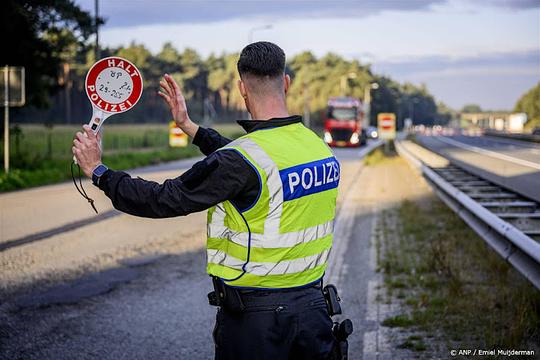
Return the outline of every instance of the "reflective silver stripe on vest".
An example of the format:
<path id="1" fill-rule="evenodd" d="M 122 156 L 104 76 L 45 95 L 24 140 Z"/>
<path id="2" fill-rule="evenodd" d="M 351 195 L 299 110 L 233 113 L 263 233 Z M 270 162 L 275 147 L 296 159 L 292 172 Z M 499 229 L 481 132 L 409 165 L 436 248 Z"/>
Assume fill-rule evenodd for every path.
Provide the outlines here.
<path id="1" fill-rule="evenodd" d="M 323 264 L 327 261 L 329 250 L 326 250 L 318 254 L 302 258 L 280 261 L 279 263 L 259 262 L 249 262 L 246 266 L 247 273 L 259 276 L 291 274 L 305 271 L 316 267 Z M 234 257 L 219 250 L 209 249 L 207 251 L 208 262 L 236 269 L 241 270 L 245 262 Z"/>
<path id="2" fill-rule="evenodd" d="M 304 229 L 300 231 L 284 233 L 272 236 L 268 236 L 265 234 L 251 233 L 251 246 L 258 248 L 289 248 L 299 244 L 308 242 L 319 239 L 332 234 L 334 227 L 334 219 L 325 223 Z M 214 238 L 225 238 L 237 244 L 247 247 L 248 243 L 249 233 L 245 232 L 236 232 L 228 228 L 222 224 L 215 223 L 212 215 L 212 222 L 208 227 L 208 236 Z"/>
<path id="3" fill-rule="evenodd" d="M 267 176 L 267 185 L 269 192 L 269 211 L 264 226 L 264 232 L 265 236 L 279 235 L 280 220 L 282 212 L 283 200 L 283 195 L 282 184 L 279 173 L 279 169 L 275 163 L 265 151 L 257 144 L 252 140 L 248 138 L 240 138 L 227 145 L 226 147 L 237 146 L 243 149 L 248 155 L 254 159 L 257 163 L 265 172 Z"/>

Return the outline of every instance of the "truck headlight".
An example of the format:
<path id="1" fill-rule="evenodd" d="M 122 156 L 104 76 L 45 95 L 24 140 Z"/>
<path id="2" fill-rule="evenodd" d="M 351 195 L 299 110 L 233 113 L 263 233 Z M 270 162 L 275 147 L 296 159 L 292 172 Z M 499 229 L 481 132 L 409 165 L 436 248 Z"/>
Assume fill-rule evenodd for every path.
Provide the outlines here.
<path id="1" fill-rule="evenodd" d="M 378 136 L 378 132 L 374 130 L 373 130 L 370 135 L 371 135 L 372 138 L 377 138 Z"/>
<path id="2" fill-rule="evenodd" d="M 351 135 L 350 142 L 352 144 L 358 144 L 360 139 L 360 138 L 358 133 L 354 133 Z"/>
<path id="3" fill-rule="evenodd" d="M 331 143 L 333 140 L 331 135 L 330 132 L 326 131 L 324 133 L 324 141 L 327 143 Z"/>

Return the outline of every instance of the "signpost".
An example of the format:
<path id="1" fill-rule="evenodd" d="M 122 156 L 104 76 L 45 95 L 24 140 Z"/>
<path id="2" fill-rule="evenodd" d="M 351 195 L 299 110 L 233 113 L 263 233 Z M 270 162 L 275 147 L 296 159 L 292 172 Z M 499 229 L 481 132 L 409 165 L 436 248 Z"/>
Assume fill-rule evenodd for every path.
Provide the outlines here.
<path id="1" fill-rule="evenodd" d="M 92 105 L 92 116 L 89 122 L 89 126 L 96 135 L 100 130 L 105 120 L 112 115 L 124 112 L 130 110 L 139 100 L 142 94 L 143 86 L 142 75 L 135 65 L 125 59 L 118 57 L 109 57 L 97 61 L 90 69 L 87 74 L 85 82 L 86 93 Z M 98 212 L 94 205 L 94 200 L 89 197 L 83 187 L 80 177 L 80 166 L 79 169 L 79 179 L 80 189 L 77 184 L 73 170 L 73 164 L 78 164 L 74 155 L 71 168 L 73 183 L 78 191 L 90 204 L 96 213 Z"/>
<path id="2" fill-rule="evenodd" d="M 9 107 L 19 107 L 25 105 L 25 71 L 24 67 L 11 67 L 7 65 L 2 68 L 3 74 L 2 78 L 0 80 L 0 87 L 3 88 L 3 96 L 0 100 L 3 104 L 4 108 L 4 169 L 7 174 L 9 171 Z"/>
<path id="3" fill-rule="evenodd" d="M 390 141 L 394 140 L 396 136 L 396 117 L 394 113 L 379 113 L 377 117 L 378 129 L 379 138 L 385 140 L 385 153 L 389 154 L 390 150 Z"/>
<path id="4" fill-rule="evenodd" d="M 394 113 L 379 113 L 377 117 L 379 138 L 385 140 L 391 140 L 395 139 L 396 135 L 396 117 Z"/>
<path id="5" fill-rule="evenodd" d="M 188 136 L 176 125 L 175 121 L 171 121 L 169 124 L 169 146 L 172 147 L 186 147 L 188 144 Z"/>
<path id="6" fill-rule="evenodd" d="M 86 93 L 92 104 L 93 113 L 89 125 L 94 132 L 97 133 L 106 119 L 112 115 L 124 112 L 130 110 L 139 100 L 142 94 L 143 84 L 142 76 L 139 70 L 129 61 L 119 57 L 109 57 L 97 61 L 91 68 L 87 74 L 85 84 Z"/>

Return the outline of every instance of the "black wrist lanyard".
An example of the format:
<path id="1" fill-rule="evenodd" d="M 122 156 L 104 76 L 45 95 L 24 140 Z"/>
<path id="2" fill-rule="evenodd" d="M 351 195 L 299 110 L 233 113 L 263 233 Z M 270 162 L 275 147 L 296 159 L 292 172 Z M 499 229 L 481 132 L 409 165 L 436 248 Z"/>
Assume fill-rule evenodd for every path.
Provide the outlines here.
<path id="1" fill-rule="evenodd" d="M 88 196 L 83 186 L 81 176 L 81 171 L 80 166 L 73 161 L 71 163 L 71 174 L 73 182 L 77 190 L 81 195 L 84 198 L 89 202 L 94 211 L 98 214 L 98 212 L 94 204 L 94 200 Z M 78 169 L 78 173 L 79 185 L 77 183 L 75 177 L 73 168 L 75 164 L 76 165 Z"/>

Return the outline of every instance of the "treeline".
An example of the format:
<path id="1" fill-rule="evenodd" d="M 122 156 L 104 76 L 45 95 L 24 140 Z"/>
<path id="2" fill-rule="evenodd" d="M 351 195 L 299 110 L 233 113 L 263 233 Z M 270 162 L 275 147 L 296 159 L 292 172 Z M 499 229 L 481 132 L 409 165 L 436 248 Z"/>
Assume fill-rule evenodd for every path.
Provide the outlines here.
<path id="1" fill-rule="evenodd" d="M 529 90 L 524 94 L 520 98 L 517 102 L 514 109 L 515 112 L 526 112 L 528 119 L 525 125 L 527 129 L 540 128 L 540 81 L 538 84 Z"/>
<path id="2" fill-rule="evenodd" d="M 133 43 L 126 47 L 101 49 L 101 57 L 117 55 L 126 58 L 138 66 L 143 75 L 145 89 L 140 103 L 131 112 L 114 117 L 115 123 L 127 122 L 138 123 L 163 122 L 170 116 L 157 93 L 160 77 L 165 73 L 171 74 L 179 83 L 184 93 L 192 117 L 202 122 L 223 122 L 245 117 L 242 98 L 236 88 L 237 74 L 236 65 L 238 54 L 209 55 L 205 60 L 193 49 L 177 50 L 169 42 L 156 54 L 152 54 L 144 45 Z M 309 111 L 315 124 L 320 120 L 329 97 L 343 94 L 363 99 L 366 87 L 376 82 L 379 88 L 371 91 L 371 120 L 374 124 L 378 112 L 395 112 L 400 122 L 406 118 L 413 118 L 415 123 L 445 123 L 450 116 L 445 107 L 437 104 L 425 86 L 416 86 L 409 83 L 401 84 L 387 77 L 374 74 L 368 65 L 364 65 L 355 60 L 349 61 L 338 55 L 330 53 L 319 58 L 307 51 L 288 59 L 287 70 L 293 80 L 288 99 L 291 112 L 300 114 Z M 59 79 L 61 90 L 51 97 L 51 106 L 45 110 L 32 107 L 19 110 L 14 116 L 17 122 L 57 123 L 86 123 L 91 115 L 91 108 L 84 91 L 85 74 L 95 59 L 93 51 L 88 50 L 84 63 L 66 63 Z"/>

